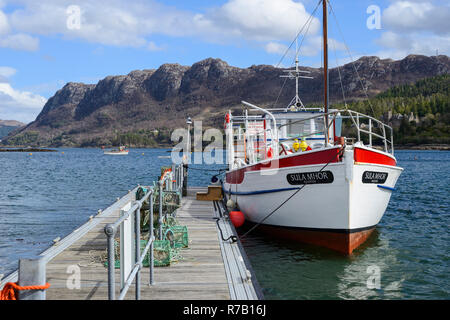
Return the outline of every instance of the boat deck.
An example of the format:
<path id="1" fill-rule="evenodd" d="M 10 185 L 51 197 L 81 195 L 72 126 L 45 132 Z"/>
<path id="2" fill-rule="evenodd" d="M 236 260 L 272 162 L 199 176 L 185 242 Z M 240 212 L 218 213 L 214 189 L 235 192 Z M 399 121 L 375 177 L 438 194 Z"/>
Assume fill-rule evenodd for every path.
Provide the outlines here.
<path id="1" fill-rule="evenodd" d="M 180 251 L 181 259 L 167 267 L 154 267 L 155 284 L 149 287 L 149 268 L 143 268 L 141 275 L 141 299 L 163 299 L 167 300 L 190 299 L 198 300 L 217 299 L 234 299 L 253 300 L 262 298 L 256 279 L 252 277 L 251 268 L 240 244 L 222 241 L 214 217 L 218 215 L 211 201 L 195 201 L 195 193 L 206 188 L 190 188 L 187 197 L 183 198 L 182 205 L 177 211 L 177 219 L 181 225 L 186 225 L 189 233 L 189 247 Z M 107 269 L 104 265 L 106 258 L 106 248 L 107 244 L 104 226 L 115 221 L 119 216 L 120 209 L 126 203 L 135 199 L 133 190 L 112 205 L 56 244 L 42 253 L 47 259 L 47 281 L 52 285 L 46 292 L 46 300 L 61 299 L 77 300 L 108 299 Z M 220 225 L 226 239 L 236 231 L 230 222 L 221 220 Z M 80 271 L 80 288 L 71 289 L 75 269 Z M 119 296 L 120 271 L 116 269 L 116 296 Z M 134 283 L 124 299 L 135 299 Z M 17 271 L 2 282 L 17 281 Z"/>

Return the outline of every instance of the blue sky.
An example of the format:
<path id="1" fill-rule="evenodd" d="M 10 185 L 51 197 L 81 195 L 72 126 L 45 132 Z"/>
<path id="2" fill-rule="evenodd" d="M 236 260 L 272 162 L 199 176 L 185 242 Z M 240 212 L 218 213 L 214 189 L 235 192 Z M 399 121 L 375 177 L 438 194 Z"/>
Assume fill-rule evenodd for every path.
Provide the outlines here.
<path id="1" fill-rule="evenodd" d="M 48 98 L 68 82 L 96 83 L 108 75 L 126 74 L 135 69 L 154 69 L 165 63 L 177 63 L 188 65 L 209 57 L 219 58 L 234 66 L 248 67 L 254 64 L 277 64 L 298 30 L 304 25 L 317 4 L 319 0 L 222 0 L 218 1 L 186 0 L 0 0 L 0 119 L 12 119 L 28 122 L 34 120 Z M 385 58 L 399 59 L 409 54 L 449 54 L 450 50 L 450 1 L 432 0 L 335 0 L 330 3 L 354 60 L 364 55 L 375 55 Z M 321 66 L 321 11 L 319 7 L 301 49 L 301 65 Z M 331 65 L 347 63 L 350 58 L 332 13 L 329 17 L 330 47 L 330 61 Z M 367 22 L 374 13 L 366 13 L 370 5 L 379 8 L 381 29 L 368 29 Z M 281 66 L 291 66 L 292 54 L 282 61 Z"/>

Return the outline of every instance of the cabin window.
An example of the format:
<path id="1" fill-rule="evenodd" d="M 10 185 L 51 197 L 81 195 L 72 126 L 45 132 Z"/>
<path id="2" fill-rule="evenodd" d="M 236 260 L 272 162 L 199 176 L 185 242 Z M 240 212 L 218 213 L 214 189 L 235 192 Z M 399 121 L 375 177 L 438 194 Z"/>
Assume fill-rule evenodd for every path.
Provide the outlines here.
<path id="1" fill-rule="evenodd" d="M 319 117 L 312 120 L 314 128 L 313 129 L 313 135 L 323 135 L 325 130 L 324 129 L 324 121 L 323 117 Z"/>
<path id="2" fill-rule="evenodd" d="M 309 120 L 304 121 L 294 120 L 289 120 L 288 131 L 288 135 L 292 137 L 302 135 L 307 135 L 311 133 L 311 124 Z"/>

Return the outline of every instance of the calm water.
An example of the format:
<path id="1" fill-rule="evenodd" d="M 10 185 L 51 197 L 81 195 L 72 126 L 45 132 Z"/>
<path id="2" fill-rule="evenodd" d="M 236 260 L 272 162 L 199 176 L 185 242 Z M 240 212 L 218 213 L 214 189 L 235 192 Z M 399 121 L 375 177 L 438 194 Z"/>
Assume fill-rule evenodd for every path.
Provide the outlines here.
<path id="1" fill-rule="evenodd" d="M 428 151 L 397 151 L 398 164 L 405 169 L 399 180 L 386 213 L 375 233 L 352 257 L 344 257 L 327 250 L 305 245 L 298 245 L 266 239 L 256 231 L 244 240 L 244 246 L 267 299 L 450 299 L 449 263 L 450 187 L 450 152 Z M 61 149 L 54 153 L 0 153 L 0 273 L 7 274 L 17 267 L 17 259 L 40 253 L 49 246 L 54 238 L 64 236 L 83 223 L 99 209 L 103 209 L 138 184 L 149 184 L 158 177 L 161 165 L 170 165 L 170 159 L 157 158 L 170 154 L 160 149 L 131 149 L 129 156 L 119 157 L 104 156 L 101 150 L 89 149 Z M 190 170 L 189 185 L 207 185 L 211 176 L 211 172 Z M 381 289 L 368 289 L 366 283 L 369 277 L 368 266 L 380 269 Z"/>

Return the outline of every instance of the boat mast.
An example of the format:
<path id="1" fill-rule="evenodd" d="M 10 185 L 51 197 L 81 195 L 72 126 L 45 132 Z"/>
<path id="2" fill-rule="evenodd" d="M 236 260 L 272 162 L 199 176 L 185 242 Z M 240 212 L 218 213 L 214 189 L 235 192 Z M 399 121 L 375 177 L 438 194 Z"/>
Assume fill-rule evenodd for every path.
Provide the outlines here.
<path id="1" fill-rule="evenodd" d="M 322 0 L 323 6 L 323 39 L 324 61 L 324 101 L 325 123 L 325 147 L 328 143 L 328 114 L 327 116 L 328 110 L 328 95 L 329 91 L 328 86 L 328 37 L 327 14 L 327 0 Z"/>
<path id="2" fill-rule="evenodd" d="M 303 104 L 300 102 L 299 93 L 298 95 L 299 85 L 299 81 L 298 83 L 299 77 L 299 71 L 298 64 L 299 66 L 298 53 L 298 37 L 296 37 L 296 50 L 295 61 L 296 83 L 296 92 L 295 101 L 295 105 L 297 108 L 301 106 Z"/>

